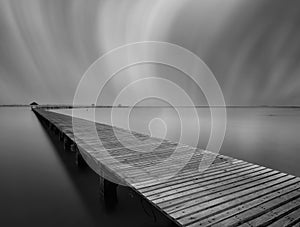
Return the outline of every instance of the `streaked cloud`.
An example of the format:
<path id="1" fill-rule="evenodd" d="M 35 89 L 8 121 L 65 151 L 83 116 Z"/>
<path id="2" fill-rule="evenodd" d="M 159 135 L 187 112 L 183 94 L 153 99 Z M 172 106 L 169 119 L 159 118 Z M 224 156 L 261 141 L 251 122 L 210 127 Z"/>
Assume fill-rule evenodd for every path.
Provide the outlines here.
<path id="1" fill-rule="evenodd" d="M 78 82 L 89 65 L 104 53 L 116 47 L 127 43 L 147 40 L 168 41 L 182 46 L 194 52 L 204 60 L 215 74 L 223 90 L 226 102 L 233 105 L 293 105 L 300 104 L 299 62 L 300 58 L 300 2 L 296 0 L 265 0 L 257 1 L 235 0 L 134 0 L 130 1 L 108 0 L 63 0 L 29 0 L 25 1 L 11 0 L 2 0 L 0 4 L 0 103 L 29 103 L 32 99 L 45 103 L 71 103 Z M 178 81 L 197 99 L 198 95 L 190 81 L 187 79 Z M 138 69 L 131 69 L 127 76 L 121 77 L 129 83 L 140 75 Z M 115 79 L 108 90 L 113 94 L 122 82 Z M 153 89 L 160 89 L 154 83 Z"/>

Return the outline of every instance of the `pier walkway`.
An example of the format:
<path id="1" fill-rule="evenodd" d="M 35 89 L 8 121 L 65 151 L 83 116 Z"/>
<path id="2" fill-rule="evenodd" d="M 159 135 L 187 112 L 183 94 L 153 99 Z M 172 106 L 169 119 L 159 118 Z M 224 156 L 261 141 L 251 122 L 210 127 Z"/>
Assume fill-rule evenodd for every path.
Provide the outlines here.
<path id="1" fill-rule="evenodd" d="M 90 167 L 100 175 L 107 174 L 108 178 L 101 177 L 104 195 L 111 197 L 116 197 L 116 181 L 131 187 L 140 196 L 148 201 L 152 206 L 170 219 L 179 226 L 285 226 L 300 226 L 300 178 L 261 166 L 221 155 L 216 155 L 210 152 L 175 143 L 167 140 L 163 140 L 135 132 L 131 132 L 123 129 L 81 119 L 75 119 L 77 131 L 81 136 L 75 140 L 72 124 L 72 117 L 37 108 L 32 109 L 39 119 L 50 129 L 55 131 L 64 142 L 65 146 L 76 152 L 78 166 L 83 165 L 87 162 Z M 177 165 L 180 160 L 184 161 L 189 150 L 193 150 L 193 156 L 179 173 L 164 182 L 155 181 L 154 177 L 168 176 Z M 171 158 L 167 168 L 158 168 L 158 163 L 171 156 L 177 146 L 179 152 L 175 158 Z M 202 173 L 198 171 L 199 162 L 206 162 L 213 161 L 209 168 Z M 102 143 L 100 146 L 91 129 L 91 124 L 95 127 Z M 138 146 L 132 142 L 132 135 L 139 140 Z M 104 150 L 108 151 L 109 155 L 103 156 Z M 130 145 L 124 147 L 124 143 Z M 117 139 L 114 132 L 118 134 Z"/>

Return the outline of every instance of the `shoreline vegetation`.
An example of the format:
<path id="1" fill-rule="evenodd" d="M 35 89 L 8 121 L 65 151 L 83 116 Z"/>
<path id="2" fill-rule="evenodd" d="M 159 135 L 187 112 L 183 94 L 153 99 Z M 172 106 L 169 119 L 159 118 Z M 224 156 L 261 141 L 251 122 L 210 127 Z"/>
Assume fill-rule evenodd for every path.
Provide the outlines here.
<path id="1" fill-rule="evenodd" d="M 99 106 L 95 105 L 79 105 L 73 106 L 75 105 L 59 104 L 34 105 L 24 104 L 9 104 L 7 105 L 0 105 L 0 107 L 34 107 L 38 108 L 55 109 L 62 109 L 83 108 L 175 108 L 173 107 L 180 108 L 300 108 L 300 106 L 293 105 L 275 106 L 264 105 L 252 106 L 235 105 L 221 106 L 209 106 L 205 105 L 191 106 L 165 106 L 161 105 L 141 106 L 137 106 L 117 105 L 119 106 L 103 105 Z"/>

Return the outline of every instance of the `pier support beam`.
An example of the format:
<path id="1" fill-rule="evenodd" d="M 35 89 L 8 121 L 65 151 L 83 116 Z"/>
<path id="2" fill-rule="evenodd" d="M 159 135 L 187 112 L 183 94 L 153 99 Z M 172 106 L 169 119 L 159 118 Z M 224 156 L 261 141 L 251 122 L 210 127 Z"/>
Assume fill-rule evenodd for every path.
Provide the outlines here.
<path id="1" fill-rule="evenodd" d="M 59 134 L 59 131 L 57 127 L 55 127 L 54 130 L 54 134 L 57 135 Z"/>
<path id="2" fill-rule="evenodd" d="M 106 179 L 102 176 L 100 176 L 100 199 L 104 201 L 106 208 L 110 209 L 114 209 L 116 206 L 118 202 L 117 195 L 117 189 L 118 185 Z"/>
<path id="3" fill-rule="evenodd" d="M 62 133 L 60 130 L 59 135 L 59 140 L 62 141 L 63 141 L 64 137 L 63 131 Z"/>
<path id="4" fill-rule="evenodd" d="M 64 150 L 66 151 L 71 149 L 72 142 L 66 135 L 64 138 Z"/>
<path id="5" fill-rule="evenodd" d="M 78 168 L 86 168 L 88 166 L 84 159 L 80 153 L 77 146 L 75 146 L 76 157 L 76 161 L 75 161 Z"/>
<path id="6" fill-rule="evenodd" d="M 76 144 L 73 142 L 70 147 L 70 150 L 75 153 L 77 150 L 78 149 Z"/>

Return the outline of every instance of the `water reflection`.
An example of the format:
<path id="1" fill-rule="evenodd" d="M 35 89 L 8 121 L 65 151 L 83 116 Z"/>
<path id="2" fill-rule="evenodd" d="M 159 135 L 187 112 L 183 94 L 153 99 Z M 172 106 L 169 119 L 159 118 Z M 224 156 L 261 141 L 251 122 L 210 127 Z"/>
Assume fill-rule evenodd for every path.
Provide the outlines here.
<path id="1" fill-rule="evenodd" d="M 0 226 L 102 226 L 167 226 L 171 223 L 155 211 L 156 223 L 152 216 L 148 216 L 144 209 L 151 215 L 150 207 L 146 204 L 141 204 L 139 198 L 130 196 L 130 191 L 126 188 L 122 187 L 118 189 L 119 203 L 117 207 L 113 212 L 109 212 L 101 202 L 99 198 L 99 180 L 97 175 L 92 171 L 88 169 L 82 170 L 78 170 L 75 164 L 73 154 L 64 151 L 62 145 L 54 135 L 48 133 L 40 123 L 32 111 L 28 108 L 0 108 L 0 146 L 1 150 L 0 155 L 0 178 L 1 182 L 0 193 L 0 208 L 2 211 L 0 215 Z"/>

